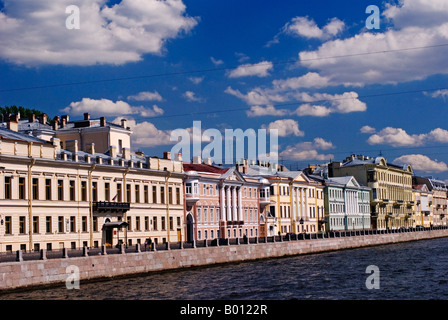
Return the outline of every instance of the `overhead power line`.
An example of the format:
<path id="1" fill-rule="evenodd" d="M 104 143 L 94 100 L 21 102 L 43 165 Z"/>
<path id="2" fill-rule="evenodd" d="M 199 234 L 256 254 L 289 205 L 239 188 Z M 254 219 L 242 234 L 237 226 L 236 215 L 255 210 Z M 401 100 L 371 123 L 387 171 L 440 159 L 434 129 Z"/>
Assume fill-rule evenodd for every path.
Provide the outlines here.
<path id="1" fill-rule="evenodd" d="M 66 83 L 51 84 L 36 86 L 5 89 L 0 89 L 0 93 L 9 92 L 43 89 L 82 85 L 103 83 L 144 79 L 174 76 L 204 73 L 233 70 L 239 66 L 235 66 L 233 67 L 220 67 L 204 69 L 181 71 L 175 72 L 161 73 L 114 78 L 106 79 L 90 80 Z M 401 52 L 407 51 L 424 49 L 439 48 L 448 46 L 448 42 L 447 44 L 440 44 L 425 46 L 386 50 L 371 52 L 358 53 L 325 57 L 320 57 L 296 60 L 287 60 L 283 61 L 259 63 L 245 66 L 246 68 L 257 67 L 264 64 L 270 64 L 275 65 L 310 62 L 321 60 L 345 58 L 359 56 L 381 54 Z"/>

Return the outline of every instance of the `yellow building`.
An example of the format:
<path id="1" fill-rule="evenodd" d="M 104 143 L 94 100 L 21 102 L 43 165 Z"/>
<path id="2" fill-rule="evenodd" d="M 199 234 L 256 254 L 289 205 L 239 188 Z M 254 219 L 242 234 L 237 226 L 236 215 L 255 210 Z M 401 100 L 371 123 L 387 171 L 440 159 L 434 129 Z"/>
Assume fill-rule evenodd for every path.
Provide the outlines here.
<path id="1" fill-rule="evenodd" d="M 147 157 L 139 154 L 119 155 L 82 151 L 77 149 L 77 140 L 70 142 L 70 150 L 61 149 L 59 140 L 55 138 L 50 142 L 25 134 L 0 127 L 0 251 L 51 249 L 108 246 L 124 243 L 128 245 L 143 244 L 148 237 L 154 242 L 174 242 L 186 238 L 182 232 L 184 221 L 183 207 L 184 201 L 183 183 L 184 175 L 181 161 L 172 160 L 167 152 L 163 158 Z"/>
<path id="2" fill-rule="evenodd" d="M 394 229 L 412 226 L 413 222 L 413 206 L 412 177 L 413 171 L 410 165 L 399 166 L 387 162 L 384 157 L 370 157 L 359 155 L 352 155 L 341 162 L 334 162 L 329 165 L 329 176 L 339 177 L 342 176 L 354 176 L 358 182 L 371 188 L 370 201 L 373 228 L 380 229 Z"/>
<path id="3" fill-rule="evenodd" d="M 325 226 L 324 221 L 325 210 L 324 209 L 324 200 L 323 185 L 315 181 L 308 178 L 303 171 L 288 171 L 283 167 L 281 171 L 277 171 L 279 167 L 276 166 L 270 167 L 257 166 L 253 165 L 249 167 L 248 174 L 262 176 L 268 180 L 270 184 L 270 195 L 271 203 L 268 208 L 267 231 L 267 236 L 280 235 L 284 235 L 288 233 L 316 233 L 323 230 Z"/>
<path id="4" fill-rule="evenodd" d="M 428 189 L 427 185 L 423 183 L 423 184 L 413 184 L 414 206 L 415 217 L 414 220 L 414 227 L 418 226 L 429 227 L 434 224 L 434 217 L 432 209 L 433 197 L 433 192 Z"/>

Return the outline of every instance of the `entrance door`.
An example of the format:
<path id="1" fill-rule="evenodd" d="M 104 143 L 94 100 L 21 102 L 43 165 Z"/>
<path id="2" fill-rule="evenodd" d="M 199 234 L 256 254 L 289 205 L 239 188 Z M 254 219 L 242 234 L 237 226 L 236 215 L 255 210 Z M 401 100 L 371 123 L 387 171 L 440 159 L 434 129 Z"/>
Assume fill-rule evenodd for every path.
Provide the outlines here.
<path id="1" fill-rule="evenodd" d="M 193 217 L 191 213 L 188 213 L 187 216 L 187 241 L 190 242 L 194 240 L 194 224 Z"/>
<path id="2" fill-rule="evenodd" d="M 105 231 L 105 238 L 106 246 L 110 247 L 112 246 L 113 236 L 113 229 L 111 228 L 107 228 Z"/>

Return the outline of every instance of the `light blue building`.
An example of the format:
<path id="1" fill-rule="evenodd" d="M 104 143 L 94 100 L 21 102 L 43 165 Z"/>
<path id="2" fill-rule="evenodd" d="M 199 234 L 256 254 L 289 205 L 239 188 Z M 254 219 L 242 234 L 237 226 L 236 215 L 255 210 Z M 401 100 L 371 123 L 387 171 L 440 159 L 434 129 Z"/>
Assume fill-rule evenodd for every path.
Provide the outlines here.
<path id="1" fill-rule="evenodd" d="M 312 173 L 307 175 L 309 178 L 317 180 L 324 184 L 324 192 L 325 222 L 327 231 L 351 231 L 362 230 L 371 228 L 370 199 L 370 188 L 360 185 L 353 176 L 335 177 L 327 177 L 327 172 L 326 168 L 318 167 Z"/>

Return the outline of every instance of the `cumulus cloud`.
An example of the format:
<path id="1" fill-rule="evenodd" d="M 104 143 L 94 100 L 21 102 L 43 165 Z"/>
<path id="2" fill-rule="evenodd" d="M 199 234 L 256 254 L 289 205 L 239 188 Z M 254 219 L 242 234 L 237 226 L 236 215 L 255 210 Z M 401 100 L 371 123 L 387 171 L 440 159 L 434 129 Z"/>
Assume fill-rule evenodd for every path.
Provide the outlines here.
<path id="1" fill-rule="evenodd" d="M 366 125 L 364 126 L 360 129 L 361 134 L 362 133 L 375 133 L 376 131 L 376 129 L 370 126 Z"/>
<path id="2" fill-rule="evenodd" d="M 423 134 L 416 134 L 410 135 L 404 130 L 400 128 L 387 127 L 376 133 L 368 138 L 367 142 L 372 145 L 377 144 L 385 144 L 397 147 L 400 146 L 419 146 L 423 144 L 425 140 L 426 136 Z"/>
<path id="3" fill-rule="evenodd" d="M 145 121 L 141 122 L 137 122 L 136 120 L 131 117 L 126 117 L 127 123 L 133 133 L 131 136 L 131 143 L 134 148 L 144 147 L 148 147 L 164 145 L 170 145 L 176 143 L 170 140 L 171 130 L 161 130 L 156 127 L 153 123 Z M 124 117 L 118 117 L 111 122 L 118 124 L 121 124 L 121 119 Z"/>
<path id="4" fill-rule="evenodd" d="M 283 32 L 290 35 L 301 36 L 307 38 L 315 38 L 324 40 L 335 36 L 342 32 L 345 26 L 344 22 L 336 18 L 331 19 L 329 23 L 322 28 L 319 28 L 315 21 L 307 17 L 295 17 L 283 27 Z"/>
<path id="5" fill-rule="evenodd" d="M 444 99 L 447 97 L 448 97 L 448 89 L 440 89 L 442 90 L 437 90 L 431 93 L 425 92 L 424 93 L 424 94 L 433 98 L 438 98 L 440 97 Z"/>
<path id="6" fill-rule="evenodd" d="M 262 128 L 265 129 L 270 130 L 274 129 L 278 130 L 278 135 L 279 137 L 283 137 L 292 135 L 297 136 L 304 136 L 304 132 L 299 129 L 299 125 L 298 122 L 292 119 L 280 119 L 282 120 L 277 120 L 273 122 L 269 123 L 269 125 L 263 125 Z"/>
<path id="7" fill-rule="evenodd" d="M 424 79 L 434 74 L 448 74 L 448 66 L 445 62 L 446 58 L 444 47 L 408 50 L 409 49 L 435 46 L 446 43 L 448 39 L 448 13 L 446 1 L 408 0 L 401 0 L 398 5 L 389 4 L 383 14 L 390 22 L 394 26 L 375 33 L 362 31 L 354 36 L 343 39 L 330 40 L 322 44 L 317 50 L 299 52 L 300 65 L 319 72 L 322 76 L 330 78 L 334 82 L 345 85 L 392 84 Z"/>
<path id="8" fill-rule="evenodd" d="M 141 92 L 136 95 L 132 95 L 127 97 L 128 100 L 143 101 L 162 101 L 163 99 L 160 94 L 156 91 L 152 92 L 146 91 L 145 92 Z"/>
<path id="9" fill-rule="evenodd" d="M 0 15 L 0 38 L 2 42 L 0 49 L 0 57 L 12 63 L 34 66 L 43 65 L 82 65 L 109 64 L 118 65 L 141 60 L 144 54 L 163 54 L 165 42 L 193 29 L 198 23 L 197 19 L 186 15 L 186 7 L 181 0 L 167 0 L 163 1 L 151 0 L 144 1 L 122 0 L 109 8 L 106 0 L 41 0 L 37 1 L 19 0 L 3 0 L 4 7 Z M 66 29 L 66 20 L 70 17 L 66 12 L 66 8 L 72 5 L 78 6 L 80 14 L 80 29 Z"/>
<path id="10" fill-rule="evenodd" d="M 81 115 L 84 113 L 89 113 L 93 116 L 97 116 L 132 115 L 139 115 L 145 117 L 149 117 L 161 115 L 164 113 L 164 110 L 156 105 L 154 104 L 152 108 L 148 108 L 141 106 L 134 107 L 123 101 L 114 101 L 107 99 L 99 99 L 99 100 L 87 98 L 83 98 L 81 101 L 73 102 L 67 107 L 61 110 L 62 111 L 71 115 Z"/>
<path id="11" fill-rule="evenodd" d="M 273 70 L 273 66 L 272 62 L 268 61 L 264 61 L 254 64 L 244 64 L 239 66 L 235 69 L 230 71 L 228 75 L 230 79 L 231 78 L 235 78 L 251 76 L 264 77 L 269 76 L 269 71 Z"/>
<path id="12" fill-rule="evenodd" d="M 413 168 L 415 170 L 426 172 L 443 172 L 448 171 L 448 167 L 447 164 L 441 161 L 433 160 L 426 156 L 421 154 L 411 154 L 409 155 L 404 155 L 397 158 L 392 162 L 399 164 L 410 164 Z"/>
<path id="13" fill-rule="evenodd" d="M 287 146 L 279 155 L 287 159 L 300 161 L 307 160 L 318 160 L 320 161 L 333 159 L 335 155 L 331 154 L 322 154 L 317 150 L 326 150 L 334 148 L 333 144 L 330 142 L 318 137 L 311 142 L 301 142 L 291 146 Z"/>
<path id="14" fill-rule="evenodd" d="M 269 116 L 284 116 L 289 114 L 289 111 L 285 109 L 276 109 L 274 106 L 270 105 L 265 106 L 267 107 L 257 106 L 251 106 L 250 111 L 249 109 L 246 113 L 248 117 Z"/>
<path id="15" fill-rule="evenodd" d="M 183 96 L 187 101 L 192 102 L 204 102 L 204 99 L 196 96 L 196 94 L 192 91 L 186 91 L 183 95 Z"/>
<path id="16" fill-rule="evenodd" d="M 210 57 L 210 59 L 215 66 L 218 66 L 223 64 L 224 63 L 223 60 L 219 59 L 215 59 L 214 57 Z"/>
<path id="17" fill-rule="evenodd" d="M 437 128 L 433 130 L 428 133 L 414 134 L 408 134 L 404 129 L 400 128 L 387 127 L 372 135 L 368 138 L 367 142 L 372 145 L 377 144 L 385 144 L 397 147 L 402 146 L 420 146 L 426 143 L 431 142 L 448 143 L 448 130 Z M 368 133 L 370 127 L 364 126 L 361 130 L 364 128 L 365 133 Z"/>

